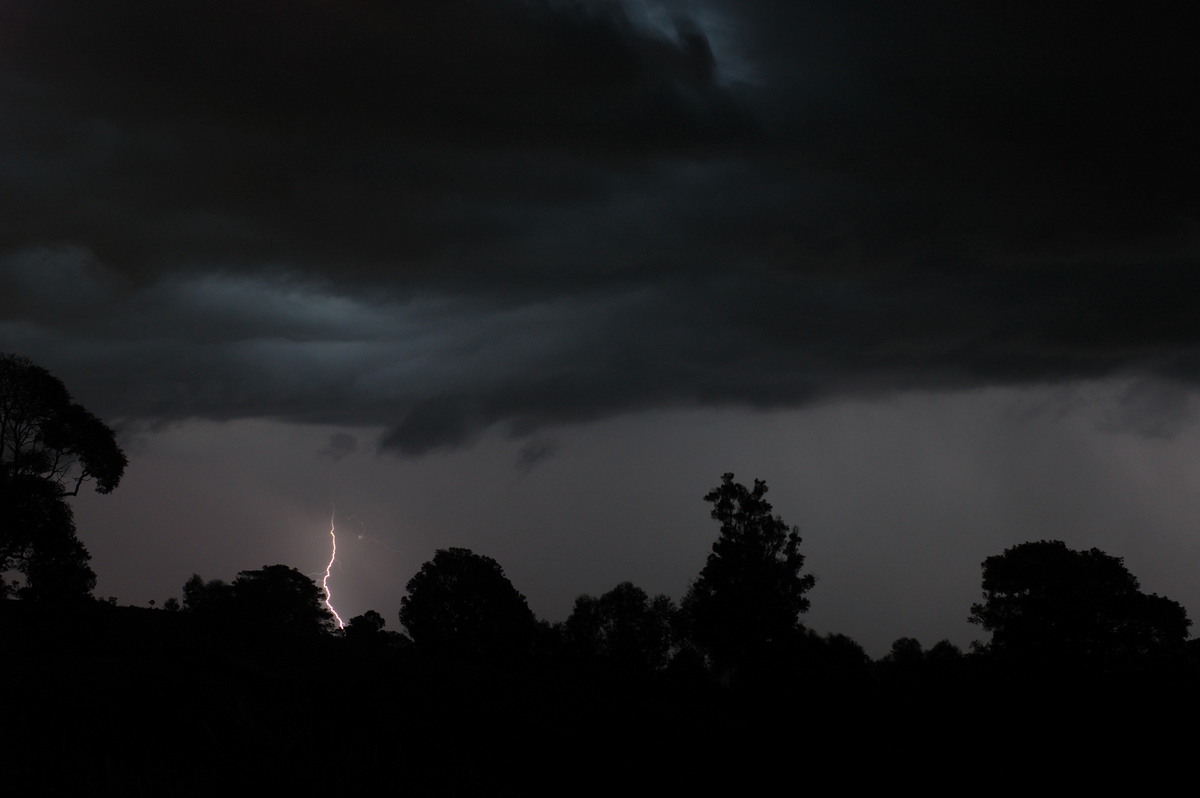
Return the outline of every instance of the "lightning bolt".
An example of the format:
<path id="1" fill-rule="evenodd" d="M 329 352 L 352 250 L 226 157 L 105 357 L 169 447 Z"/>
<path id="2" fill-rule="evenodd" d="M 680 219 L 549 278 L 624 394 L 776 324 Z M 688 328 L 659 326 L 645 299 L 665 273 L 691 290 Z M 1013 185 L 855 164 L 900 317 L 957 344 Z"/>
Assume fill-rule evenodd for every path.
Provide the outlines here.
<path id="1" fill-rule="evenodd" d="M 332 604 L 332 598 L 328 583 L 331 574 L 331 570 L 336 560 L 337 547 L 336 530 L 334 520 L 336 510 L 331 513 L 331 524 L 329 532 L 332 547 L 330 559 L 325 570 L 322 585 L 325 595 L 325 599 L 324 603 L 333 615 L 337 622 L 339 629 L 344 628 L 344 622 Z"/>

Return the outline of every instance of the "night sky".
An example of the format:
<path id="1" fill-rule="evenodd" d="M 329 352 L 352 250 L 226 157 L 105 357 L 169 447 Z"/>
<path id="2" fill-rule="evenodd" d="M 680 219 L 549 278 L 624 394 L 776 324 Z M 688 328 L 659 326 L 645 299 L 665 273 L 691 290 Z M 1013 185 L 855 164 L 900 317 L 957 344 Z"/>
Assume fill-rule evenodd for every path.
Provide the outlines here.
<path id="1" fill-rule="evenodd" d="M 1049 538 L 1123 557 L 1146 591 L 1168 595 L 1200 618 L 1200 270 L 1200 132 L 1190 118 L 1200 86 L 1197 20 L 1153 3 L 1112 10 L 1086 4 L 736 0 L 439 0 L 0 0 L 0 351 L 23 353 L 62 378 L 77 399 L 117 429 L 132 463 L 116 493 L 76 499 L 76 519 L 104 595 L 138 605 L 176 595 L 193 571 L 210 580 L 279 561 L 317 575 L 328 561 L 330 516 L 335 507 L 340 557 L 329 584 L 342 617 L 376 608 L 393 629 L 405 583 L 438 547 L 464 546 L 497 559 L 540 617 L 562 621 L 579 593 L 601 594 L 625 579 L 680 600 L 719 531 L 701 497 L 726 473 L 766 480 L 777 512 L 800 529 L 816 585 L 806 624 L 853 637 L 877 657 L 900 635 L 966 644 L 982 634 L 964 620 L 980 591 L 980 561 L 1020 541 Z"/>

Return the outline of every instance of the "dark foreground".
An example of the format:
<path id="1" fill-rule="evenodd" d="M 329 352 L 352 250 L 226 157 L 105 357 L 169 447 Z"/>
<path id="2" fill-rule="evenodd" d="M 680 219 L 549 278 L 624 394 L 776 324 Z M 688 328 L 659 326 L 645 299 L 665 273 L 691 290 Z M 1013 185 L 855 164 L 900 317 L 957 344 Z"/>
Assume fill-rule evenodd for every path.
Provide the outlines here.
<path id="1" fill-rule="evenodd" d="M 1078 787 L 1084 784 L 1129 784 L 1152 790 L 1186 772 L 1196 749 L 1197 687 L 1192 668 L 1089 679 L 1006 674 L 970 658 L 942 673 L 884 674 L 871 667 L 844 673 L 798 669 L 767 682 L 730 689 L 693 670 L 635 677 L 589 668 L 550 655 L 506 663 L 435 660 L 408 648 L 354 644 L 345 639 L 291 640 L 207 626 L 188 614 L 95 604 L 68 611 L 0 601 L 0 646 L 4 692 L 0 730 L 0 791 L 5 795 L 195 796 L 234 793 L 352 796 L 372 794 L 445 795 L 767 794 L 875 789 L 958 792 L 1006 786 Z"/>

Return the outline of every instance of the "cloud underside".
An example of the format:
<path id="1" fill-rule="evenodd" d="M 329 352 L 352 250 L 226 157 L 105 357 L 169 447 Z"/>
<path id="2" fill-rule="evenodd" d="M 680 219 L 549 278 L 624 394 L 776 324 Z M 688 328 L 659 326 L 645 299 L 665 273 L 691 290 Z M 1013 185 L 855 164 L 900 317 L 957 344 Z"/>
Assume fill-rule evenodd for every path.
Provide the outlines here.
<path id="1" fill-rule="evenodd" d="M 1040 15 L 1035 26 L 1014 11 L 951 11 L 938 4 L 905 4 L 903 14 L 841 3 L 537 3 L 472 0 L 436 4 L 263 2 L 108 3 L 52 0 L 0 9 L 0 204 L 0 345 L 43 359 L 105 415 L 137 419 L 264 417 L 387 427 L 382 446 L 408 455 L 470 442 L 493 425 L 523 436 L 550 425 L 657 407 L 733 404 L 780 408 L 839 396 L 1146 375 L 1192 386 L 1200 373 L 1196 129 L 1186 112 L 1200 72 L 1183 26 L 1168 18 Z M 530 467 L 551 449 L 529 448 Z"/>

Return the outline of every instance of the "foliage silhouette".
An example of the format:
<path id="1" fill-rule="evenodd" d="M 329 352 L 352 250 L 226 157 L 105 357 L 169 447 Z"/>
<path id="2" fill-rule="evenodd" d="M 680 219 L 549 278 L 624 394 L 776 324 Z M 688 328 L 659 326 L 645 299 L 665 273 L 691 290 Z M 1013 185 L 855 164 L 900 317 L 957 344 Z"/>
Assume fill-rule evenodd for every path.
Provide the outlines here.
<path id="1" fill-rule="evenodd" d="M 193 574 L 184 584 L 182 590 L 183 595 L 182 608 L 193 613 L 204 615 L 229 615 L 232 611 L 231 606 L 233 595 L 231 586 L 219 579 L 206 581 L 198 574 Z"/>
<path id="2" fill-rule="evenodd" d="M 984 746 L 1020 763 L 1031 738 L 1048 751 L 1065 734 L 1123 734 L 1123 754 L 1154 729 L 1155 707 L 1172 720 L 1200 704 L 1195 681 L 1150 679 L 1109 680 L 1098 694 L 1094 681 L 1069 693 L 1062 678 L 1039 692 L 1036 680 L 1008 680 L 1005 664 L 994 657 L 965 656 L 945 640 L 925 652 L 914 638 L 903 638 L 875 665 L 853 639 L 794 627 L 770 645 L 741 690 L 717 689 L 684 640 L 668 668 L 650 678 L 608 678 L 612 671 L 582 668 L 561 649 L 538 649 L 517 668 L 502 667 L 523 630 L 545 635 L 495 561 L 461 549 L 439 552 L 410 583 L 410 598 L 426 600 L 431 618 L 476 617 L 492 604 L 512 601 L 518 623 L 486 622 L 482 642 L 460 629 L 449 643 L 427 637 L 412 617 L 419 644 L 403 646 L 373 610 L 351 619 L 344 634 L 277 634 L 288 628 L 291 608 L 310 618 L 323 608 L 318 584 L 282 564 L 240 574 L 232 584 L 193 576 L 183 588 L 184 613 L 92 603 L 66 607 L 40 602 L 0 602 L 0 626 L 14 690 L 5 708 L 20 721 L 0 743 L 44 793 L 201 794 L 235 781 L 333 795 L 396 790 L 395 772 L 418 794 L 558 794 L 586 773 L 588 791 L 617 791 L 633 783 L 703 793 L 724 782 L 755 793 L 772 788 L 761 762 L 782 761 L 799 749 L 822 761 L 870 757 L 882 782 L 936 752 L 963 761 Z M 594 662 L 648 666 L 641 656 L 661 642 L 664 596 L 653 599 L 628 582 L 598 597 L 580 596 L 573 614 L 574 639 L 560 633 Z M 530 769 L 525 755 L 533 749 L 549 764 Z M 1137 723 L 1122 723 L 1121 708 L 1137 706 Z M 311 768 L 316 760 L 352 763 L 348 767 Z M 96 736 L 89 723 L 103 716 L 107 734 Z M 144 729 L 171 729 L 171 734 L 146 734 Z"/>
<path id="3" fill-rule="evenodd" d="M 231 628 L 260 633 L 311 637 L 331 632 L 336 627 L 333 616 L 324 604 L 324 594 L 311 578 L 289 566 L 278 564 L 240 572 L 232 584 L 217 580 L 205 581 L 196 573 L 183 585 L 183 608 L 194 615 L 216 620 Z"/>
<path id="4" fill-rule="evenodd" d="M 89 565 L 90 555 L 82 542 L 75 536 L 73 524 L 70 520 L 70 508 L 64 506 L 62 525 L 57 528 L 44 527 L 36 545 L 30 547 L 29 553 L 24 562 L 24 571 L 28 583 L 17 592 L 21 598 L 43 601 L 70 602 L 90 597 L 96 583 L 96 576 Z"/>
<path id="5" fill-rule="evenodd" d="M 659 594 L 652 599 L 640 588 L 629 582 L 623 582 L 598 598 L 588 595 L 579 596 L 570 615 L 562 627 L 569 650 L 577 656 L 599 662 L 624 672 L 653 672 L 665 668 L 670 661 L 674 646 L 672 627 L 676 608 L 669 597 Z"/>
<path id="6" fill-rule="evenodd" d="M 801 573 L 805 559 L 799 550 L 800 539 L 798 527 L 789 527 L 780 516 L 772 514 L 772 506 L 764 497 L 768 486 L 761 480 L 755 480 L 753 490 L 735 481 L 733 473 L 725 473 L 721 485 L 709 492 L 704 499 L 713 505 L 711 516 L 720 523 L 720 533 L 697 580 L 692 584 L 682 604 L 682 615 L 692 639 L 707 653 L 718 672 L 732 678 L 734 671 L 754 667 L 771 659 L 777 651 L 789 648 L 802 628 L 798 617 L 810 607 L 806 594 L 814 585 L 815 577 Z"/>
<path id="7" fill-rule="evenodd" d="M 892 644 L 888 654 L 883 658 L 882 662 L 899 668 L 914 668 L 922 665 L 925 660 L 925 653 L 920 643 L 916 638 L 908 637 L 902 637 L 895 640 Z"/>
<path id="8" fill-rule="evenodd" d="M 362 614 L 351 618 L 342 631 L 343 636 L 347 643 L 361 650 L 379 651 L 388 650 L 397 650 L 412 644 L 410 639 L 400 633 L 384 629 L 385 623 L 384 617 L 374 610 L 368 610 Z"/>
<path id="9" fill-rule="evenodd" d="M 352 617 L 346 625 L 344 631 L 345 637 L 349 640 L 369 640 L 379 637 L 382 633 L 386 622 L 382 615 L 373 610 L 368 610 L 361 615 Z"/>
<path id="10" fill-rule="evenodd" d="M 89 596 L 96 579 L 88 564 L 91 556 L 76 536 L 73 515 L 64 499 L 77 494 L 82 484 L 94 480 L 96 492 L 107 493 L 116 488 L 128 463 L 110 428 L 73 400 L 61 381 L 25 357 L 0 354 L 0 573 L 14 569 L 23 573 L 27 582 L 18 592 L 22 597 L 41 600 L 75 600 Z"/>
<path id="11" fill-rule="evenodd" d="M 117 444 L 112 430 L 79 404 L 75 403 L 62 382 L 24 356 L 7 354 L 0 357 L 0 475 L 7 479 L 22 476 L 34 476 L 53 482 L 61 495 L 76 495 L 83 484 L 94 479 L 98 493 L 109 493 L 118 485 L 127 465 L 127 459 Z"/>
<path id="12" fill-rule="evenodd" d="M 933 701 L 944 696 L 953 695 L 965 676 L 964 657 L 962 651 L 947 640 L 940 641 L 927 650 L 923 649 L 919 641 L 911 637 L 903 637 L 894 641 L 888 653 L 876 663 L 876 670 L 894 697 L 918 698 L 923 701 Z"/>
<path id="13" fill-rule="evenodd" d="M 1094 548 L 1084 551 L 1070 550 L 1062 541 L 1043 541 L 1021 543 L 983 561 L 983 601 L 972 606 L 969 620 L 993 634 L 985 650 L 1012 663 L 1112 668 L 1130 666 L 1142 658 L 1181 652 L 1190 622 L 1183 607 L 1167 598 L 1141 592 L 1138 580 L 1125 568 L 1122 560 Z"/>
<path id="14" fill-rule="evenodd" d="M 240 572 L 232 584 L 233 602 L 240 621 L 265 630 L 279 630 L 293 635 L 314 636 L 330 632 L 336 627 L 333 615 L 325 605 L 323 592 L 314 580 L 294 568 L 279 563 L 256 570 Z"/>
<path id="15" fill-rule="evenodd" d="M 422 649 L 443 654 L 470 655 L 524 654 L 529 651 L 536 633 L 536 623 L 524 596 L 515 589 L 495 560 L 463 548 L 437 550 L 433 560 L 426 562 L 407 584 L 407 595 L 401 599 L 400 620 L 415 644 Z"/>

